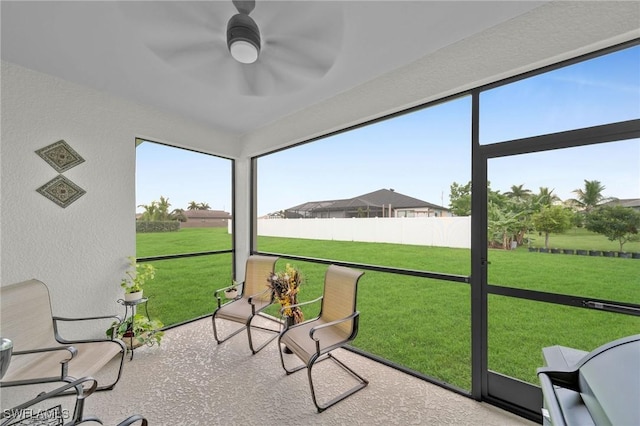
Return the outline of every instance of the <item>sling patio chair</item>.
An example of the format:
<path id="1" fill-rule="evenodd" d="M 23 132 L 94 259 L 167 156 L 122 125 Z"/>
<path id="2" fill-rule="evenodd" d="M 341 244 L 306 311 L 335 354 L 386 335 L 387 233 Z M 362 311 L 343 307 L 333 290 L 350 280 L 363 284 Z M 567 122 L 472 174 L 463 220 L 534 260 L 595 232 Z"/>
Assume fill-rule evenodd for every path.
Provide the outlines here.
<path id="1" fill-rule="evenodd" d="M 357 291 L 357 285 L 360 278 L 364 273 L 353 269 L 335 265 L 330 265 L 325 275 L 323 296 L 317 299 L 291 306 L 299 306 L 321 301 L 320 313 L 318 317 L 287 327 L 280 335 L 279 339 L 280 355 L 282 366 L 288 375 L 306 367 L 313 401 L 318 411 L 321 412 L 367 386 L 369 382 L 334 356 L 331 352 L 348 344 L 356 337 L 358 330 L 359 313 L 356 309 Z M 357 380 L 357 385 L 324 404 L 318 402 L 313 382 L 312 369 L 315 363 L 330 359 Z M 292 352 L 304 363 L 292 368 L 286 368 L 283 352 L 286 348 Z"/>
<path id="2" fill-rule="evenodd" d="M 279 335 L 279 327 L 280 323 L 276 318 L 265 315 L 261 311 L 274 303 L 274 299 L 271 289 L 267 286 L 269 277 L 274 273 L 274 268 L 278 257 L 272 256 L 252 255 L 247 259 L 245 279 L 244 283 L 238 283 L 215 291 L 214 296 L 217 300 L 217 308 L 212 315 L 212 320 L 214 337 L 218 345 L 246 329 L 250 348 L 254 355 Z M 245 325 L 223 338 L 220 339 L 216 320 L 227 320 Z M 251 328 L 274 332 L 273 336 L 269 338 L 258 347 L 254 347 Z M 241 295 L 222 305 L 219 293 L 242 285 Z M 278 329 L 271 329 L 252 323 L 257 316 L 272 321 L 278 325 Z"/>
<path id="3" fill-rule="evenodd" d="M 96 390 L 112 390 L 121 377 L 126 349 L 124 342 L 118 339 L 91 338 L 89 334 L 83 339 L 67 339 L 63 337 L 59 327 L 70 327 L 64 324 L 74 323 L 82 327 L 88 327 L 92 324 L 99 328 L 115 320 L 122 321 L 117 315 L 70 318 L 53 315 L 48 286 L 38 280 L 32 279 L 0 288 L 0 330 L 2 337 L 11 341 L 12 345 L 11 356 L 7 359 L 8 367 L 0 383 L 0 388 L 6 387 L 55 382 L 70 382 L 81 377 L 92 376 L 100 371 L 115 358 L 118 364 L 117 376 L 111 383 L 100 386 Z"/>

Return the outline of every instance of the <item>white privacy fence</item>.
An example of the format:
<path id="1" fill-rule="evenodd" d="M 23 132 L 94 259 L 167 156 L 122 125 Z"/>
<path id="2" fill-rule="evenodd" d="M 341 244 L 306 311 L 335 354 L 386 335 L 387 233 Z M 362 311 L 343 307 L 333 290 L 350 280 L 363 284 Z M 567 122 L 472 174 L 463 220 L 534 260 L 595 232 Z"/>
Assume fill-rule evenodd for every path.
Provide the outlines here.
<path id="1" fill-rule="evenodd" d="M 421 218 L 340 218 L 318 219 L 259 219 L 257 226 L 258 235 L 279 237 L 326 240 L 372 242 L 395 243 L 401 244 L 463 248 L 470 248 L 471 242 L 471 226 L 470 217 L 425 217 Z"/>

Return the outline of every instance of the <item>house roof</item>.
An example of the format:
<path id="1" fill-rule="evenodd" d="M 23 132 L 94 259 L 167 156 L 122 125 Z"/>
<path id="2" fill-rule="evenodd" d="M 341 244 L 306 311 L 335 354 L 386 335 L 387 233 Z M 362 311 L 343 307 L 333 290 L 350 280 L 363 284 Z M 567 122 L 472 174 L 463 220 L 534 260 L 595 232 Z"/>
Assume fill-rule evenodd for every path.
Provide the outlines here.
<path id="1" fill-rule="evenodd" d="M 611 201 L 604 204 L 611 205 L 619 205 L 625 207 L 640 208 L 640 198 L 635 198 L 633 199 L 619 199 Z"/>
<path id="2" fill-rule="evenodd" d="M 348 199 L 317 201 L 308 202 L 286 209 L 288 211 L 293 211 L 297 212 L 306 211 L 315 211 L 322 210 L 329 211 L 374 207 L 380 208 L 390 206 L 395 209 L 402 208 L 429 208 L 448 211 L 449 209 L 412 197 L 396 192 L 391 189 L 382 189 L 361 195 Z"/>
<path id="3" fill-rule="evenodd" d="M 385 206 L 391 205 L 392 208 L 431 208 L 443 210 L 449 210 L 445 208 L 419 199 L 402 194 L 397 192 L 392 189 L 381 189 L 376 191 L 362 195 L 357 198 L 373 205 L 380 206 L 387 205 Z"/>

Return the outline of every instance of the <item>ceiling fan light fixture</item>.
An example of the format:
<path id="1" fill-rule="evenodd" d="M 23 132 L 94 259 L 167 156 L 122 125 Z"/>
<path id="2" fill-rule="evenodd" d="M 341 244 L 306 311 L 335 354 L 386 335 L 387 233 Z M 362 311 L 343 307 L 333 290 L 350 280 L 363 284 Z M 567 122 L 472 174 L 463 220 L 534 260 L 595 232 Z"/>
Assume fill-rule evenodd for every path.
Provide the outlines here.
<path id="1" fill-rule="evenodd" d="M 260 33 L 256 23 L 252 18 L 245 14 L 240 13 L 235 15 L 229 20 L 227 28 L 227 42 L 229 50 L 233 58 L 239 62 L 246 64 L 254 63 L 257 60 L 261 46 Z"/>

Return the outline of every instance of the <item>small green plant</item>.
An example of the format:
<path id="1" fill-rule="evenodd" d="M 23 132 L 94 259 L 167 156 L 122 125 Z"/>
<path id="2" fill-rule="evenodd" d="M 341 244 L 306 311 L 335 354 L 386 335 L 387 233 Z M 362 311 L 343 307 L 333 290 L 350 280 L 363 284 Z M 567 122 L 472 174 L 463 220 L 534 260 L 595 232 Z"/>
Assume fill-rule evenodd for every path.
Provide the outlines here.
<path id="1" fill-rule="evenodd" d="M 126 273 L 126 277 L 121 280 L 121 287 L 124 289 L 125 293 L 135 293 L 141 291 L 145 283 L 155 278 L 155 267 L 149 264 L 138 264 L 135 257 L 131 256 L 129 258 L 130 262 L 130 266 Z"/>
<path id="2" fill-rule="evenodd" d="M 147 317 L 141 314 L 137 314 L 122 322 L 114 321 L 109 329 L 106 330 L 106 335 L 111 339 L 115 338 L 124 339 L 127 344 L 130 337 L 133 337 L 138 345 L 146 345 L 151 346 L 155 344 L 160 345 L 164 332 L 160 330 L 163 326 L 162 322 L 158 320 L 151 320 Z"/>

